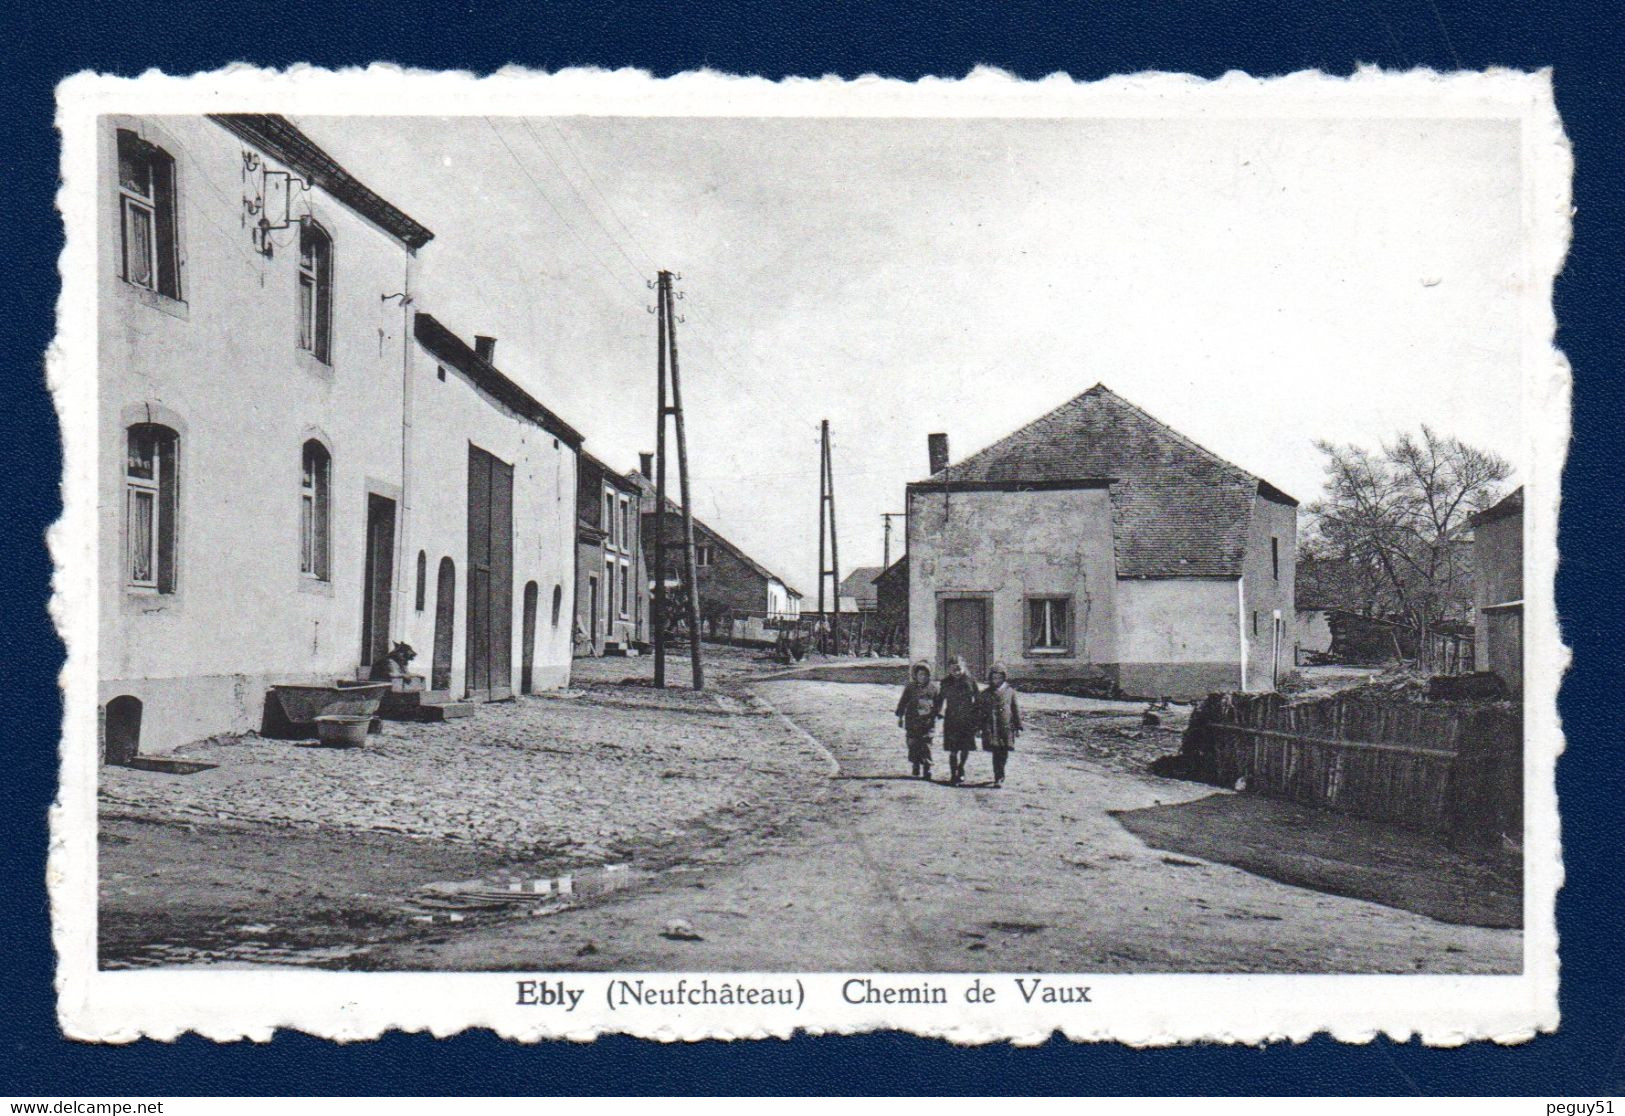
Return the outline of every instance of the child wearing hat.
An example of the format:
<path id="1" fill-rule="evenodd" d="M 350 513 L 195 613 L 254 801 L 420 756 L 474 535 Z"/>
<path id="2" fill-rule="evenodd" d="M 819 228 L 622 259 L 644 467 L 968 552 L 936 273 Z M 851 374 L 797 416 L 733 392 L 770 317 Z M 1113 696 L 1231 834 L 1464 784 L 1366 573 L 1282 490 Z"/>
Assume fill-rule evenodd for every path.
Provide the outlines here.
<path id="1" fill-rule="evenodd" d="M 899 726 L 905 730 L 908 756 L 914 776 L 929 780 L 931 771 L 931 740 L 936 717 L 938 686 L 932 679 L 931 667 L 926 661 L 920 661 L 913 666 L 911 680 L 905 685 L 896 707 Z"/>
<path id="2" fill-rule="evenodd" d="M 989 672 L 987 686 L 980 696 L 983 748 L 992 753 L 993 775 L 993 787 L 1001 787 L 1004 779 L 1008 754 L 1013 748 L 1022 728 L 1016 689 L 1009 683 L 1006 667 L 1001 663 L 995 663 Z"/>
<path id="3" fill-rule="evenodd" d="M 980 723 L 979 686 L 968 673 L 963 658 L 956 657 L 949 664 L 947 677 L 939 686 L 936 707 L 944 722 L 943 737 L 950 764 L 950 784 L 957 785 L 963 781 L 965 764 L 970 752 L 976 749 L 976 739 Z"/>

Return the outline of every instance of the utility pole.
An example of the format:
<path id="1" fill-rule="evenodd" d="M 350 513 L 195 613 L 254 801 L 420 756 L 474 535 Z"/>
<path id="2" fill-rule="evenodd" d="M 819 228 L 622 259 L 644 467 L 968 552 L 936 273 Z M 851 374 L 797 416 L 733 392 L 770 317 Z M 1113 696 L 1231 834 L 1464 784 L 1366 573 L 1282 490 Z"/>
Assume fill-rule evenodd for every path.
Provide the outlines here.
<path id="1" fill-rule="evenodd" d="M 666 456 L 665 449 L 667 405 L 666 384 L 667 327 L 664 294 L 666 273 L 662 271 L 659 276 L 656 308 L 657 322 L 657 371 L 658 381 L 657 404 L 655 550 L 654 633 L 654 685 L 659 689 L 665 687 L 665 649 L 667 565 L 665 555 L 666 523 Z"/>
<path id="2" fill-rule="evenodd" d="M 882 513 L 884 528 L 883 555 L 883 571 L 891 567 L 892 518 L 906 518 L 906 513 Z"/>
<path id="3" fill-rule="evenodd" d="M 821 458 L 820 535 L 819 610 L 822 619 L 824 612 L 824 576 L 830 576 L 834 596 L 831 630 L 833 652 L 839 654 L 840 640 L 840 582 L 829 424 L 826 418 L 821 423 Z M 828 541 L 829 567 L 824 566 L 826 530 Z"/>
<path id="4" fill-rule="evenodd" d="M 670 272 L 662 271 L 660 275 L 663 291 L 667 338 L 670 354 L 671 393 L 677 443 L 682 511 L 684 561 L 687 590 L 687 621 L 689 631 L 693 687 L 697 692 L 704 689 L 695 547 L 683 408 L 681 401 L 680 379 Z"/>

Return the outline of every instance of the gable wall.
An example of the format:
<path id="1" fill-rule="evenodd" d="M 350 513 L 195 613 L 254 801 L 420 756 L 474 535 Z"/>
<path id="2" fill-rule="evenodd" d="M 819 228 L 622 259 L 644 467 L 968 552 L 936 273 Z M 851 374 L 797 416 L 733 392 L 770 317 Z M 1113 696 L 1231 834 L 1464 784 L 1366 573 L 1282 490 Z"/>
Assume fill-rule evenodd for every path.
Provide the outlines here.
<path id="1" fill-rule="evenodd" d="M 1116 662 L 1116 589 L 1112 543 L 1112 512 L 1106 488 L 1031 492 L 909 492 L 908 500 L 909 645 L 911 659 L 927 659 L 943 670 L 938 639 L 938 607 L 942 593 L 987 593 L 993 601 L 993 659 L 1005 661 L 1014 677 L 1046 677 L 1100 674 L 1098 665 Z M 1032 594 L 1070 595 L 1073 599 L 1073 654 L 1060 656 L 1029 654 L 1026 647 L 1025 598 Z"/>

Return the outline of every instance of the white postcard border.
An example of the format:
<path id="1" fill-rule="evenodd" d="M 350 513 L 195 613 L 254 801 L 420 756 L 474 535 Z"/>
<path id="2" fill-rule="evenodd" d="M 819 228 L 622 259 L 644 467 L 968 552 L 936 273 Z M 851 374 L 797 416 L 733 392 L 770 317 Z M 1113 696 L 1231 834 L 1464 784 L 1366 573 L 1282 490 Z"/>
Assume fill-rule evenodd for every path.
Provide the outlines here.
<path id="1" fill-rule="evenodd" d="M 1383 1034 L 1445 1046 L 1480 1039 L 1519 1042 L 1558 1025 L 1555 897 L 1563 879 L 1554 765 L 1563 743 L 1554 698 L 1569 656 L 1560 639 L 1553 593 L 1560 477 L 1569 433 L 1569 368 L 1553 344 L 1552 284 L 1568 248 L 1572 159 L 1555 107 L 1550 72 L 1297 74 L 1266 80 L 1233 73 L 1215 81 L 1161 74 L 1123 76 L 1086 84 L 1058 75 L 1027 83 L 985 68 L 961 80 L 795 79 L 778 82 L 701 72 L 660 80 L 638 71 L 566 71 L 548 76 L 509 68 L 487 78 L 379 66 L 335 72 L 300 66 L 282 72 L 239 66 L 189 77 L 77 75 L 58 87 L 64 178 L 58 201 L 67 229 L 58 335 L 46 361 L 65 439 L 64 512 L 48 540 L 57 564 L 52 613 L 68 647 L 60 794 L 51 814 L 50 881 L 61 1027 L 73 1039 L 119 1042 L 196 1033 L 218 1040 L 266 1040 L 281 1026 L 341 1040 L 369 1039 L 394 1029 L 449 1035 L 476 1026 L 525 1042 L 624 1033 L 665 1041 L 897 1029 L 962 1042 L 1039 1043 L 1058 1031 L 1070 1038 L 1157 1045 L 1186 1041 L 1301 1041 L 1321 1031 L 1355 1043 Z M 1508 117 L 1522 122 L 1528 283 L 1523 290 L 1525 405 L 1530 437 L 1526 491 L 1526 852 L 1524 971 L 1518 976 L 1048 975 L 1048 984 L 1087 989 L 1087 1003 L 1025 1004 L 1014 974 L 455 974 L 240 970 L 97 971 L 96 960 L 97 617 L 95 171 L 93 127 L 98 114 L 246 111 L 331 114 L 337 105 L 352 114 L 980 117 Z M 612 1005 L 612 982 L 619 978 L 694 996 L 696 988 L 797 989 L 797 1006 Z M 896 988 L 943 987 L 947 1005 L 871 1006 L 848 1003 L 845 981 L 866 979 Z M 582 992 L 573 1007 L 518 1003 L 526 980 Z M 967 1000 L 972 988 L 994 989 L 993 1003 Z"/>

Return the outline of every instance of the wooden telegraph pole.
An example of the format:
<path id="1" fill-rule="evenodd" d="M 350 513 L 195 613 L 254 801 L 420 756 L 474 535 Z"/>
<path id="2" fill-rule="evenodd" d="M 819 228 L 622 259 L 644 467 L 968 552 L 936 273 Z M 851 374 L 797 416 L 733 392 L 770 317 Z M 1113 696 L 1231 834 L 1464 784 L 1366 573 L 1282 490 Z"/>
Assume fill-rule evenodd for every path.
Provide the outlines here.
<path id="1" fill-rule="evenodd" d="M 660 275 L 663 292 L 667 340 L 669 344 L 672 412 L 675 422 L 682 510 L 684 563 L 687 588 L 686 606 L 690 645 L 693 688 L 697 691 L 704 689 L 694 534 L 684 419 L 681 397 L 680 379 L 670 272 L 662 271 Z"/>
<path id="2" fill-rule="evenodd" d="M 830 576 L 833 592 L 833 607 L 830 631 L 834 653 L 839 653 L 840 643 L 840 582 L 829 428 L 829 420 L 821 421 L 821 462 L 819 607 L 820 618 L 824 617 L 824 577 Z M 826 530 L 828 541 L 829 567 L 824 566 Z"/>
<path id="3" fill-rule="evenodd" d="M 657 371 L 658 381 L 657 404 L 655 545 L 655 580 L 653 610 L 654 630 L 654 686 L 660 689 L 665 687 L 665 632 L 667 620 L 666 597 L 667 566 L 665 552 L 666 526 L 666 457 L 665 448 L 667 405 L 667 375 L 666 370 L 667 336 L 666 306 L 664 298 L 666 274 L 663 270 L 659 275 L 656 305 L 657 325 Z"/>
<path id="4" fill-rule="evenodd" d="M 891 554 L 892 522 L 893 518 L 906 518 L 906 513 L 882 513 L 884 526 L 883 549 L 883 560 L 882 571 L 891 568 Z"/>

